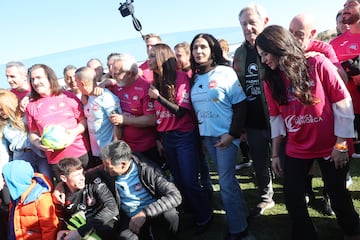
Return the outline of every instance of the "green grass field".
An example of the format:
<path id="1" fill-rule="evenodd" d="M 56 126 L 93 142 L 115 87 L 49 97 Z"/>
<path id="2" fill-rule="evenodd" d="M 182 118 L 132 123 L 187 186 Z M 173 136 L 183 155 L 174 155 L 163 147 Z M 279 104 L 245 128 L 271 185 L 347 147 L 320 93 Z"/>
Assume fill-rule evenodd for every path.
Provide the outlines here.
<path id="1" fill-rule="evenodd" d="M 290 240 L 290 223 L 285 206 L 282 189 L 282 178 L 276 178 L 273 183 L 274 193 L 274 199 L 276 203 L 274 208 L 265 211 L 265 215 L 255 218 L 251 218 L 249 226 L 250 235 L 245 240 Z M 180 229 L 179 240 L 223 240 L 227 233 L 227 228 L 225 216 L 222 207 L 216 172 L 211 172 L 213 184 L 215 191 L 213 197 L 213 204 L 215 216 L 207 232 L 200 235 L 195 235 L 193 229 L 189 227 L 192 223 L 188 216 L 181 214 L 181 225 Z M 315 166 L 315 176 L 313 180 L 313 185 L 316 197 L 315 202 L 308 208 L 311 216 L 318 231 L 319 240 L 331 239 L 332 240 L 339 240 L 344 238 L 341 229 L 338 227 L 335 216 L 326 216 L 322 214 L 322 188 L 323 184 L 316 164 Z M 255 206 L 257 201 L 257 193 L 254 182 L 253 170 L 252 167 L 245 169 L 236 172 L 249 209 Z M 352 177 L 353 183 L 350 189 L 354 202 L 355 208 L 360 212 L 360 159 L 351 159 L 350 173 Z"/>

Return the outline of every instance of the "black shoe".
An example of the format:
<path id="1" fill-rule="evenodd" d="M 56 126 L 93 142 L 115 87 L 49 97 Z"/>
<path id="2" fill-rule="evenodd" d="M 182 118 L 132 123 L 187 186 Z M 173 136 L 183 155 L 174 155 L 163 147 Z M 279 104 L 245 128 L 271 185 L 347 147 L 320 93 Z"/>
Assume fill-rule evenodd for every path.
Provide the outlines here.
<path id="1" fill-rule="evenodd" d="M 323 202 L 323 208 L 324 214 L 328 216 L 332 216 L 336 214 L 335 213 L 332 209 L 331 207 L 330 200 L 328 197 L 324 197 Z"/>
<path id="2" fill-rule="evenodd" d="M 213 215 L 212 215 L 208 222 L 204 224 L 198 225 L 197 223 L 195 229 L 195 234 L 198 235 L 202 234 L 202 233 L 206 232 L 213 219 Z"/>
<path id="3" fill-rule="evenodd" d="M 240 240 L 248 236 L 248 228 L 245 229 L 245 230 L 239 233 L 234 234 L 230 233 L 229 233 L 225 239 L 226 240 Z"/>

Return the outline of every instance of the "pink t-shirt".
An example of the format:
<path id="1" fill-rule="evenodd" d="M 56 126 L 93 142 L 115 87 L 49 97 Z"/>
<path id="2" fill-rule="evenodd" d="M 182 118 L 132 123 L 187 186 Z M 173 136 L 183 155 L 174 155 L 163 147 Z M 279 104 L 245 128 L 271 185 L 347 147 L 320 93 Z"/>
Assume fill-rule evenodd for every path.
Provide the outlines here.
<path id="1" fill-rule="evenodd" d="M 10 91 L 16 95 L 19 101 L 20 101 L 31 92 L 31 88 L 30 85 L 29 85 L 27 90 L 23 91 L 20 91 L 16 89 L 11 89 Z"/>
<path id="2" fill-rule="evenodd" d="M 124 115 L 131 117 L 136 117 L 144 115 L 156 114 L 153 103 L 148 95 L 148 91 L 151 85 L 142 78 L 140 77 L 135 81 L 130 85 L 121 87 L 117 85 L 112 86 L 109 88 L 120 100 L 120 105 Z M 133 151 L 142 152 L 148 150 L 156 145 L 156 126 L 152 127 L 137 127 L 129 125 L 125 125 L 123 129 L 122 139 L 130 146 Z"/>
<path id="3" fill-rule="evenodd" d="M 150 84 L 154 83 L 153 82 L 153 71 L 149 69 L 148 61 L 146 61 L 142 63 L 139 67 L 142 71 L 142 76 L 144 79 L 145 80 Z"/>
<path id="4" fill-rule="evenodd" d="M 67 91 L 65 91 L 57 96 L 53 96 L 43 97 L 29 103 L 26 109 L 26 113 L 28 121 L 29 132 L 37 132 L 41 137 L 44 127 L 50 124 L 57 124 L 62 126 L 68 130 L 74 129 L 78 124 L 79 120 L 83 119 L 84 115 L 80 101 L 75 95 Z M 62 150 L 56 150 L 53 152 L 45 152 L 47 159 L 50 164 L 57 164 L 63 157 L 79 157 L 85 154 L 89 151 L 89 145 L 84 133 L 77 136 L 74 142 L 66 148 Z"/>
<path id="5" fill-rule="evenodd" d="M 360 55 L 360 34 L 353 34 L 348 30 L 334 39 L 330 43 L 334 49 L 340 62 L 355 58 L 356 56 Z M 348 89 L 352 98 L 353 102 L 354 114 L 360 114 L 360 92 L 356 84 L 350 79 L 347 84 Z"/>
<path id="6" fill-rule="evenodd" d="M 352 34 L 349 29 L 347 31 L 330 41 L 330 43 L 333 47 L 338 58 L 340 62 L 351 59 L 359 55 L 360 55 L 360 34 Z"/>
<path id="7" fill-rule="evenodd" d="M 185 132 L 192 131 L 195 127 L 194 113 L 193 110 L 192 105 L 190 101 L 190 83 L 189 78 L 186 73 L 181 71 L 177 71 L 176 86 L 175 92 L 176 96 L 175 102 L 178 105 L 189 110 L 185 115 L 179 118 L 177 117 L 157 101 L 154 103 L 156 111 L 157 119 L 157 129 L 159 132 L 163 132 L 176 130 L 181 132 Z"/>
<path id="8" fill-rule="evenodd" d="M 321 53 L 325 55 L 335 66 L 340 67 L 341 67 L 341 65 L 333 48 L 330 44 L 325 42 L 313 39 L 311 39 L 305 52 L 312 52 L 312 51 Z"/>
<path id="9" fill-rule="evenodd" d="M 268 105 L 270 116 L 276 116 L 281 114 L 284 120 L 285 126 L 287 133 L 287 139 L 286 152 L 288 156 L 303 159 L 308 159 L 320 157 L 326 157 L 330 156 L 337 138 L 334 134 L 334 116 L 332 108 L 332 104 L 350 96 L 347 91 L 340 85 L 331 62 L 324 56 L 319 55 L 308 59 L 310 69 L 310 79 L 312 79 L 311 91 L 318 103 L 306 106 L 299 102 L 297 98 L 292 94 L 289 81 L 283 74 L 282 78 L 287 89 L 288 105 L 280 105 L 271 97 L 271 90 L 267 84 L 264 85 L 265 93 Z"/>

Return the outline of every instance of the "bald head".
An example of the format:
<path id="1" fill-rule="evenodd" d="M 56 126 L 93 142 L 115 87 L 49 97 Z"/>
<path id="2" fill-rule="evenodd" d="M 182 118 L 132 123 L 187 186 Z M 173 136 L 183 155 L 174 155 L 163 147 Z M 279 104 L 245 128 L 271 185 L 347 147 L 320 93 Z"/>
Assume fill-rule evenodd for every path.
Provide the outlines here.
<path id="1" fill-rule="evenodd" d="M 89 67 L 82 67 L 78 69 L 77 69 L 75 73 L 75 79 L 78 86 L 78 87 L 82 93 L 82 94 L 86 95 L 90 95 L 93 91 L 95 86 L 96 86 L 96 74 L 95 70 Z"/>
<path id="2" fill-rule="evenodd" d="M 300 45 L 305 51 L 307 47 L 308 46 L 311 39 L 315 38 L 316 35 L 315 20 L 313 16 L 308 14 L 303 13 L 295 16 L 291 21 L 289 26 L 289 30 L 294 36 Z"/>

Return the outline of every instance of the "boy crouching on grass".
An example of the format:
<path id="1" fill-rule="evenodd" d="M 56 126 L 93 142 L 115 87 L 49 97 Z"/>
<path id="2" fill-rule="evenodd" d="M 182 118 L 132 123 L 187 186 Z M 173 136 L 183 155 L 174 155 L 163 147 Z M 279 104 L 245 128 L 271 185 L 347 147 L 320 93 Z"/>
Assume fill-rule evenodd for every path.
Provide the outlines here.
<path id="1" fill-rule="evenodd" d="M 82 165 L 80 160 L 76 158 L 64 158 L 57 164 L 60 177 L 63 184 L 64 191 L 62 204 L 56 204 L 56 211 L 60 221 L 60 231 L 57 236 L 58 240 L 62 239 L 66 240 L 81 239 L 111 239 L 112 231 L 112 221 L 119 213 L 116 202 L 112 194 L 104 183 L 85 183 L 85 178 Z"/>

